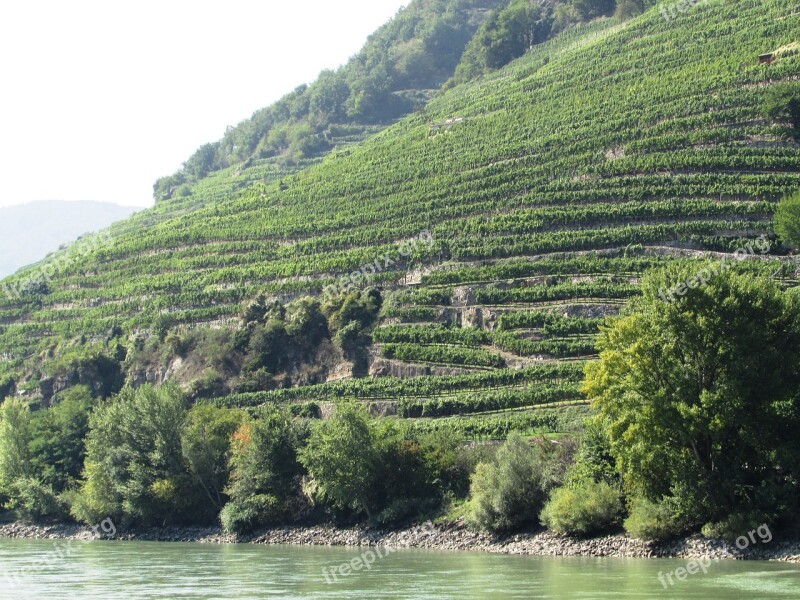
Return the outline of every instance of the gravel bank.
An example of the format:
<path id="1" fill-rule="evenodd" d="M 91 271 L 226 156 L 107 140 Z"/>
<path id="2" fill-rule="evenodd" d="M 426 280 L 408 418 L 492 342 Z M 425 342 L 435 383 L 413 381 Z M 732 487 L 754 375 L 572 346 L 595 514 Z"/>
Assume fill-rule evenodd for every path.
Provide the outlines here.
<path id="1" fill-rule="evenodd" d="M 527 533 L 501 538 L 470 530 L 461 520 L 447 523 L 427 524 L 397 531 L 378 531 L 362 527 L 340 528 L 330 525 L 280 527 L 260 531 L 247 537 L 224 534 L 219 528 L 200 528 L 170 527 L 117 532 L 114 536 L 94 532 L 89 527 L 77 525 L 56 525 L 40 526 L 15 523 L 0 526 L 0 537 L 35 539 L 64 539 L 109 538 L 120 540 L 219 543 L 287 544 L 360 547 L 365 546 L 382 546 L 398 548 L 420 548 L 485 552 L 520 555 L 653 558 L 660 557 L 771 560 L 800 563 L 800 540 L 762 542 L 756 537 L 756 543 L 743 550 L 728 542 L 694 536 L 667 543 L 642 542 L 619 534 L 589 539 L 572 538 L 547 532 Z"/>

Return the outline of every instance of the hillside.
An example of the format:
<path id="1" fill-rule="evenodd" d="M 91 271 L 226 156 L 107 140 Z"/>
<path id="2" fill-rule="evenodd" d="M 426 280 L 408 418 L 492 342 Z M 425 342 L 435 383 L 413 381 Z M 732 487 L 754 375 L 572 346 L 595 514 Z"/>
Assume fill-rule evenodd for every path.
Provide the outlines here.
<path id="1" fill-rule="evenodd" d="M 42 259 L 50 252 L 57 250 L 60 245 L 71 241 L 83 234 L 98 231 L 117 221 L 130 216 L 137 208 L 101 202 L 81 202 L 39 201 L 15 206 L 0 208 L 0 277 L 5 277 L 14 273 L 17 269 Z"/>
<path id="2" fill-rule="evenodd" d="M 361 141 L 281 178 L 263 180 L 264 164 L 243 164 L 209 173 L 183 198 L 174 197 L 109 228 L 109 236 L 85 257 L 55 270 L 48 286 L 31 288 L 18 300 L 0 299 L 0 347 L 5 357 L 0 378 L 32 399 L 81 380 L 87 363 L 110 380 L 179 381 L 197 398 L 213 398 L 218 404 L 249 406 L 273 400 L 292 402 L 313 414 L 337 398 L 369 399 L 375 412 L 413 418 L 421 429 L 450 425 L 466 435 L 501 437 L 512 429 L 559 432 L 573 427 L 582 402 L 577 388 L 600 320 L 635 293 L 641 272 L 664 262 L 736 250 L 761 235 L 773 238 L 771 216 L 777 200 L 800 187 L 800 155 L 790 122 L 764 118 L 763 106 L 772 90 L 796 86 L 800 73 L 800 53 L 785 49 L 768 68 L 758 64 L 758 56 L 798 42 L 800 14 L 784 0 L 734 0 L 704 4 L 667 21 L 655 7 L 626 22 L 607 17 L 566 31 L 500 70 L 445 91 L 421 109 Z M 345 320 L 342 300 L 326 313 L 342 319 L 338 330 L 320 334 L 309 347 L 288 350 L 283 335 L 305 329 L 320 307 L 274 307 L 322 292 L 364 266 L 355 288 L 381 287 L 381 297 L 350 299 L 364 315 L 379 310 L 379 316 Z M 790 257 L 772 256 L 783 264 L 782 283 L 794 285 L 797 265 Z M 753 267 L 776 271 L 776 264 L 753 260 Z"/>
<path id="3" fill-rule="evenodd" d="M 340 149 L 362 140 L 399 118 L 423 106 L 454 73 L 465 47 L 493 10 L 504 6 L 509 0 L 414 0 L 400 10 L 395 17 L 371 35 L 362 49 L 339 69 L 323 71 L 313 83 L 301 85 L 272 105 L 258 110 L 235 127 L 228 128 L 221 140 L 202 145 L 176 173 L 158 180 L 153 187 L 156 202 L 192 195 L 192 186 L 219 170 L 243 167 L 247 172 L 247 181 L 268 181 L 312 164 L 334 149 Z"/>

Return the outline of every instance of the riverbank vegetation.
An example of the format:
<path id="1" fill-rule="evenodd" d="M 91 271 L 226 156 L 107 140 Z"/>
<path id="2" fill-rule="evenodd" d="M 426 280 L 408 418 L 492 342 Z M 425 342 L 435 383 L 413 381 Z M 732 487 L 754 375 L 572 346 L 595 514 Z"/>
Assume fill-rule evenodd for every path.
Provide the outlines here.
<path id="1" fill-rule="evenodd" d="M 800 424 L 800 307 L 796 292 L 783 290 L 771 280 L 732 266 L 711 277 L 711 263 L 697 263 L 693 269 L 677 263 L 645 274 L 638 297 L 599 328 L 599 360 L 586 363 L 583 389 L 593 408 L 581 435 L 547 439 L 511 433 L 503 443 L 465 444 L 458 428 L 420 429 L 407 419 L 372 418 L 362 404 L 342 399 L 329 416 L 299 415 L 286 404 L 268 403 L 250 409 L 223 407 L 189 398 L 175 385 L 128 387 L 106 400 L 93 397 L 88 387 L 71 388 L 50 408 L 33 412 L 17 398 L 0 405 L 0 491 L 5 506 L 24 520 L 75 518 L 88 524 L 107 517 L 129 527 L 221 522 L 227 531 L 242 533 L 264 526 L 332 520 L 394 527 L 462 505 L 471 525 L 501 534 L 544 525 L 557 532 L 586 536 L 624 528 L 633 535 L 661 539 L 701 529 L 709 535 L 735 536 L 750 526 L 787 523 L 800 507 L 797 486 L 800 445 L 795 434 Z M 686 292 L 665 303 L 660 290 L 686 280 Z M 244 331 L 270 311 L 263 305 L 254 306 Z M 304 317 L 308 336 L 322 336 L 323 327 Z M 341 301 L 330 319 L 342 325 Z"/>

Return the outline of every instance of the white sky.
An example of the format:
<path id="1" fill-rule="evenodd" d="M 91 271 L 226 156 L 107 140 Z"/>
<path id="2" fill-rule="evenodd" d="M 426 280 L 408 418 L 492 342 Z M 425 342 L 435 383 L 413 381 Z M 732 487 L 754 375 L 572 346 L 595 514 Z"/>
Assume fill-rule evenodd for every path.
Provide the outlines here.
<path id="1" fill-rule="evenodd" d="M 228 0 L 213 2 L 205 0 L 68 0 L 4 0 L 0 6 L 0 207 L 41 199 L 106 201 L 146 207 L 152 203 L 152 185 L 158 177 L 173 173 L 201 144 L 221 138 L 227 125 L 234 125 L 303 83 L 312 81 L 322 69 L 338 67 L 361 48 L 368 35 L 393 16 L 409 0 Z"/>

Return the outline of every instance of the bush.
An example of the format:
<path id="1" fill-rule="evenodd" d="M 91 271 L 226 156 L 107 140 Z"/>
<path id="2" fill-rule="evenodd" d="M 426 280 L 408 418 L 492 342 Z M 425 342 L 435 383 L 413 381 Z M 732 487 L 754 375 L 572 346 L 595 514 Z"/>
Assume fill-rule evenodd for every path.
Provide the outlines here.
<path id="1" fill-rule="evenodd" d="M 785 121 L 789 123 L 792 129 L 792 135 L 796 141 L 800 141 L 800 85 L 791 82 L 786 84 L 771 86 L 765 91 L 766 95 L 762 107 L 762 114 L 768 119 L 774 121 Z"/>
<path id="2" fill-rule="evenodd" d="M 497 533 L 503 533 L 534 524 L 554 483 L 550 473 L 550 460 L 543 445 L 531 445 L 517 433 L 513 433 L 499 450 L 493 462 L 479 464 L 471 480 L 471 499 L 467 519 L 471 525 Z"/>
<path id="3" fill-rule="evenodd" d="M 707 538 L 720 538 L 732 542 L 751 531 L 755 530 L 769 521 L 768 517 L 761 513 L 754 512 L 750 513 L 735 513 L 720 521 L 705 524 L 702 529 L 702 535 Z"/>
<path id="4" fill-rule="evenodd" d="M 586 535 L 608 531 L 619 524 L 623 508 L 619 490 L 605 482 L 588 481 L 573 487 L 563 487 L 555 490 L 541 513 L 542 524 L 559 533 Z"/>
<path id="5" fill-rule="evenodd" d="M 257 527 L 280 521 L 285 515 L 285 508 L 276 496 L 268 494 L 258 494 L 241 501 L 232 501 L 226 504 L 220 513 L 220 520 L 223 528 L 226 532 L 237 533 L 245 533 Z"/>
<path id="6" fill-rule="evenodd" d="M 63 520 L 69 515 L 69 508 L 67 504 L 62 498 L 55 494 L 51 487 L 42 483 L 33 477 L 24 477 L 15 480 L 11 485 L 9 492 L 10 500 L 7 507 L 13 511 L 17 519 L 28 521 L 55 520 Z"/>
<path id="7" fill-rule="evenodd" d="M 643 540 L 668 540 L 676 537 L 687 529 L 675 516 L 669 501 L 665 499 L 660 502 L 653 502 L 641 497 L 637 497 L 630 502 L 628 518 L 624 520 L 624 527 L 627 533 L 632 537 Z"/>

